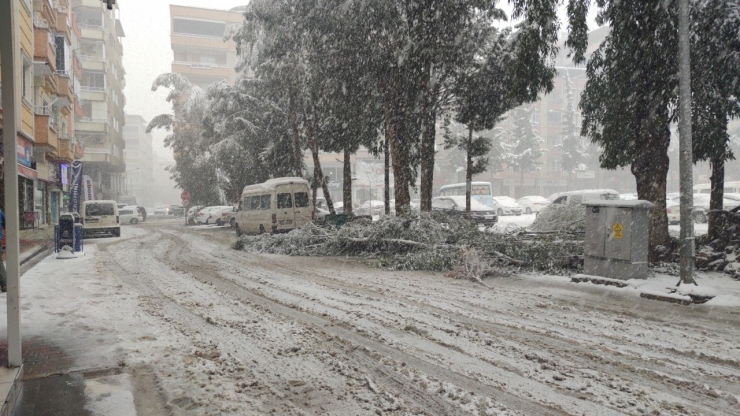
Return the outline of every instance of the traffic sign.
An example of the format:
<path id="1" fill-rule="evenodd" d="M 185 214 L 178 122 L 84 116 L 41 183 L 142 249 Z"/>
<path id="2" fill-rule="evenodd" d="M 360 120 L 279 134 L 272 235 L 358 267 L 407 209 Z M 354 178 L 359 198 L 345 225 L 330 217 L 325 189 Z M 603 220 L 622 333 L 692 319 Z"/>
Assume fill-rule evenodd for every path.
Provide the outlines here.
<path id="1" fill-rule="evenodd" d="M 184 200 L 189 200 L 190 198 L 190 193 L 187 191 L 183 191 L 181 194 L 181 199 Z"/>
<path id="2" fill-rule="evenodd" d="M 184 207 L 188 207 L 190 204 L 190 199 L 182 199 L 182 206 Z"/>

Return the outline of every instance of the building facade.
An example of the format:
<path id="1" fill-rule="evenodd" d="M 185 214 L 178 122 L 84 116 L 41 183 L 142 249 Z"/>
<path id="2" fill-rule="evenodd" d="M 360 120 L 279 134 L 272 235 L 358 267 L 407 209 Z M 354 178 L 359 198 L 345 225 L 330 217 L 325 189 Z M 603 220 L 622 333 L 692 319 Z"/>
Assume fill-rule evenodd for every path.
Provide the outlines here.
<path id="1" fill-rule="evenodd" d="M 170 5 L 171 44 L 174 56 L 172 64 L 172 72 L 185 76 L 189 81 L 205 90 L 210 84 L 220 81 L 226 81 L 233 84 L 237 77 L 235 70 L 236 62 L 236 44 L 231 40 L 224 42 L 223 37 L 228 27 L 241 24 L 244 16 L 238 11 L 217 10 L 174 5 Z"/>
<path id="2" fill-rule="evenodd" d="M 58 222 L 59 214 L 65 211 L 69 188 L 68 179 L 68 168 L 77 155 L 81 157 L 85 149 L 75 137 L 75 111 L 78 107 L 79 81 L 81 73 L 73 52 L 73 45 L 77 42 L 80 32 L 68 0 L 19 0 L 16 8 L 18 27 L 17 46 L 20 52 L 18 65 L 21 69 L 20 128 L 16 135 L 16 142 L 18 151 L 19 197 L 21 228 L 41 227 Z M 0 129 L 2 126 L 2 113 L 0 108 Z M 14 137 L 3 132 L 3 137 Z"/>
<path id="3" fill-rule="evenodd" d="M 107 10 L 106 4 L 98 0 L 73 0 L 75 16 L 81 30 L 79 44 L 76 49 L 81 63 L 80 113 L 76 128 L 76 137 L 84 142 L 83 173 L 92 179 L 95 199 L 116 199 L 125 194 L 125 173 L 126 169 L 123 154 L 125 147 L 123 136 L 125 98 L 123 92 L 125 85 L 125 72 L 122 65 L 123 52 L 121 38 L 125 36 L 119 17 L 119 10 L 116 4 L 113 10 Z"/>
<path id="4" fill-rule="evenodd" d="M 137 205 L 153 207 L 157 199 L 152 186 L 154 182 L 154 168 L 153 139 L 151 133 L 146 133 L 147 122 L 141 115 L 126 115 L 123 134 L 126 145 L 124 156 L 126 167 L 126 195 L 133 195 L 136 199 Z"/>

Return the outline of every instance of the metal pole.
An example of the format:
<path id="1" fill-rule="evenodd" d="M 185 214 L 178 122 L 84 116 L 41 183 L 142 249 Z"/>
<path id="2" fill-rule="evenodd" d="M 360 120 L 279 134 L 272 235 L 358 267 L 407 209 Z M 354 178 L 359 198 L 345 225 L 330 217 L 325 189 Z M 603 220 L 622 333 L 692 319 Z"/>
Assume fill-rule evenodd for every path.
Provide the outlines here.
<path id="1" fill-rule="evenodd" d="M 21 367 L 22 361 L 20 324 L 19 250 L 19 208 L 16 139 L 19 124 L 20 97 L 19 88 L 22 84 L 22 74 L 19 74 L 20 47 L 16 15 L 17 0 L 0 0 L 0 59 L 2 67 L 3 139 L 3 165 L 4 183 L 6 240 L 7 254 L 6 260 L 7 282 L 8 367 Z"/>
<path id="2" fill-rule="evenodd" d="M 692 148 L 691 101 L 690 45 L 690 17 L 689 0 L 679 0 L 679 141 L 680 159 L 679 163 L 680 177 L 680 238 L 681 242 L 680 257 L 680 282 L 686 284 L 695 284 L 694 277 L 694 228 L 692 212 L 693 202 L 693 180 L 692 165 L 693 161 Z"/>

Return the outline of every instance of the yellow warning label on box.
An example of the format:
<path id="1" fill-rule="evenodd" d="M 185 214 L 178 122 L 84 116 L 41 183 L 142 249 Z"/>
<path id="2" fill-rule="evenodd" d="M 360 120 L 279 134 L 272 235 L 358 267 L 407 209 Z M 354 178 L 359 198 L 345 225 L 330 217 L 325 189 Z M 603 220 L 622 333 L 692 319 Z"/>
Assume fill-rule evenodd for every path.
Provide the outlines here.
<path id="1" fill-rule="evenodd" d="M 621 239 L 623 236 L 623 225 L 620 223 L 614 223 L 613 226 L 613 238 L 617 239 Z"/>

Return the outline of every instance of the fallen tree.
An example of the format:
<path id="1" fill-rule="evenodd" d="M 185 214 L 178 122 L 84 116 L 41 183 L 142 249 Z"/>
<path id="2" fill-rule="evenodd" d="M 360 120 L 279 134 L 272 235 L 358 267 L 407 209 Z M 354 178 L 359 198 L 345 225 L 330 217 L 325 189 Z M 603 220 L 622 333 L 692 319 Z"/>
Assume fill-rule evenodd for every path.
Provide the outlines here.
<path id="1" fill-rule="evenodd" d="M 385 217 L 376 222 L 364 219 L 351 222 L 341 227 L 319 227 L 311 224 L 286 234 L 243 236 L 236 244 L 234 248 L 254 252 L 301 256 L 346 256 L 374 260 L 378 266 L 395 270 L 413 270 L 452 271 L 454 275 L 475 280 L 487 275 L 507 274 L 520 269 L 545 270 L 552 272 L 564 271 L 568 268 L 579 268 L 583 252 L 583 241 L 567 233 L 549 233 L 532 237 L 523 233 L 503 234 L 480 230 L 478 226 L 462 218 L 452 218 L 434 213 L 408 213 L 401 217 Z"/>

